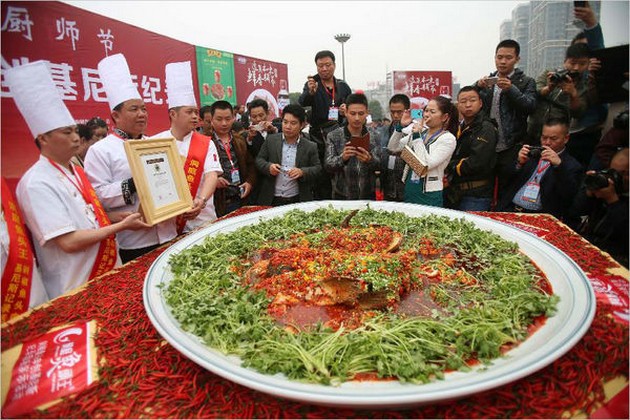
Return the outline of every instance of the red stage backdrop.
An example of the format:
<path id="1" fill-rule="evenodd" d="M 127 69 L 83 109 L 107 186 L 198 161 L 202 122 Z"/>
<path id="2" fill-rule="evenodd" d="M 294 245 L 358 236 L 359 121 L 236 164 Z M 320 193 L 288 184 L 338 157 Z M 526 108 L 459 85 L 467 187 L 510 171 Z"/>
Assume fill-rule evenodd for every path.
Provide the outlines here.
<path id="1" fill-rule="evenodd" d="M 111 125 L 109 109 L 97 69 L 98 62 L 106 56 L 118 53 L 124 54 L 149 112 L 147 135 L 167 128 L 168 124 L 164 68 L 167 63 L 190 60 L 194 67 L 195 62 L 194 47 L 190 45 L 58 2 L 2 2 L 2 69 L 37 60 L 48 60 L 55 82 L 63 95 L 64 101 L 77 122 L 84 122 L 95 116 L 99 116 Z M 39 153 L 26 124 L 16 107 L 2 77 L 2 122 L 1 126 L 2 144 L 2 175 L 15 182 L 37 158 Z"/>
<path id="2" fill-rule="evenodd" d="M 289 103 L 288 92 L 288 73 L 287 66 L 283 64 L 235 54 L 234 55 L 234 69 L 238 99 L 239 104 L 246 104 L 257 98 L 263 99 L 267 101 L 269 105 L 269 120 L 280 116 L 280 111 Z"/>
<path id="3" fill-rule="evenodd" d="M 415 109 L 423 108 L 430 99 L 439 95 L 452 95 L 452 75 L 450 71 L 393 71 L 393 90 L 394 94 L 402 93 L 410 97 L 411 101 L 411 107 Z"/>
<path id="4" fill-rule="evenodd" d="M 168 122 L 164 67 L 169 62 L 191 61 L 196 97 L 200 98 L 195 46 L 62 3 L 41 1 L 27 2 L 3 1 L 1 5 L 1 69 L 39 60 L 48 60 L 56 84 L 62 93 L 65 102 L 76 121 L 82 123 L 95 116 L 99 116 L 111 125 L 109 108 L 97 70 L 97 64 L 104 57 L 118 53 L 124 54 L 149 112 L 147 134 L 151 135 L 167 128 Z M 14 104 L 2 74 L 1 93 L 1 157 L 2 173 L 13 189 L 26 169 L 35 162 L 39 154 L 26 124 Z M 277 101 L 285 96 L 280 90 L 283 85 L 287 91 L 286 97 L 288 102 L 287 65 L 234 54 L 236 77 L 235 95 L 242 105 L 251 94 L 267 98 L 276 113 L 281 108 Z M 267 90 L 270 95 L 263 95 L 259 89 Z"/>

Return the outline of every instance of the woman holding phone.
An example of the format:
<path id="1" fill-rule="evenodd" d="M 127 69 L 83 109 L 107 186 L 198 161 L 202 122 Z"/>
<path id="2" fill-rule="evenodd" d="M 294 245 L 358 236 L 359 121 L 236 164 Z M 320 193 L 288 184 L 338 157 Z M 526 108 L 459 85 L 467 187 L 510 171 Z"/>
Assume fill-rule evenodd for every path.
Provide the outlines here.
<path id="1" fill-rule="evenodd" d="M 388 145 L 389 152 L 400 153 L 407 145 L 411 148 L 418 159 L 427 169 L 424 174 L 417 174 L 409 165 L 405 166 L 402 179 L 405 184 L 404 195 L 405 202 L 441 207 L 443 206 L 443 199 L 442 195 L 444 171 L 456 147 L 456 137 L 458 122 L 458 114 L 457 109 L 447 97 L 438 96 L 428 101 L 423 114 L 423 124 L 411 124 L 412 120 L 409 109 L 405 112 L 401 120 L 401 126 L 413 127 L 411 133 L 402 131 L 394 131 Z"/>

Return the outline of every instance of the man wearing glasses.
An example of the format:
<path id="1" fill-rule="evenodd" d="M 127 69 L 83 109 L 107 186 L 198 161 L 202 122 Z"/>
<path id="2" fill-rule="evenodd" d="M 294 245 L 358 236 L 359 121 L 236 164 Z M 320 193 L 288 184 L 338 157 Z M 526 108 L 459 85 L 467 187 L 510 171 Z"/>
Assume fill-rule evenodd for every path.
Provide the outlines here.
<path id="1" fill-rule="evenodd" d="M 346 97 L 352 93 L 347 83 L 334 77 L 335 65 L 335 56 L 331 51 L 325 50 L 317 53 L 315 57 L 315 61 L 317 68 L 317 75 L 308 77 L 299 100 L 299 104 L 305 107 L 311 107 L 311 127 L 309 133 L 318 146 L 319 157 L 322 167 L 324 163 L 325 141 L 327 134 L 340 126 L 344 119 L 346 107 L 345 102 Z M 331 181 L 329 175 L 324 170 L 315 186 L 314 193 L 315 199 L 330 199 L 332 195 Z"/>

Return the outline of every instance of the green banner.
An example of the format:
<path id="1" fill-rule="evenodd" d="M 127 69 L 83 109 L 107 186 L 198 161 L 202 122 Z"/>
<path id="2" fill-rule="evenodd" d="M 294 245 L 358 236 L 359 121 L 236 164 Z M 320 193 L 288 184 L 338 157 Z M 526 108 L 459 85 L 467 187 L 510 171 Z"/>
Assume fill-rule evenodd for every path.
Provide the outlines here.
<path id="1" fill-rule="evenodd" d="M 196 51 L 199 87 L 201 106 L 211 104 L 218 100 L 226 100 L 235 106 L 237 102 L 233 55 L 232 53 L 196 46 Z"/>

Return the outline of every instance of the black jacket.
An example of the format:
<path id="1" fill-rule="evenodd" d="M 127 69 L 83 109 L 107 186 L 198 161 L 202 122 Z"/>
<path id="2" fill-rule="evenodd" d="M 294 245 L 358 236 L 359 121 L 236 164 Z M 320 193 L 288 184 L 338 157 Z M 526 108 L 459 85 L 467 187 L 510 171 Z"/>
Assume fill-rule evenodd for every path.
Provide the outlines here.
<path id="1" fill-rule="evenodd" d="M 583 169 L 579 162 L 565 151 L 560 154 L 561 164 L 556 167 L 552 166 L 546 171 L 540 180 L 540 195 L 542 207 L 541 213 L 548 213 L 570 224 L 571 220 L 570 210 L 580 185 L 583 174 Z M 530 158 L 520 169 L 516 168 L 516 161 L 512 166 L 512 172 L 505 193 L 497 206 L 497 211 L 511 211 L 513 198 L 522 186 L 526 183 L 537 168 L 539 160 Z"/>
<path id="2" fill-rule="evenodd" d="M 461 132 L 458 138 L 456 148 L 446 169 L 449 179 L 449 183 L 452 187 L 462 183 L 488 180 L 488 185 L 471 190 L 471 195 L 480 196 L 488 196 L 492 191 L 494 182 L 494 169 L 496 161 L 497 128 L 481 111 L 469 125 L 461 127 Z"/>
<path id="3" fill-rule="evenodd" d="M 258 132 L 254 137 L 251 144 L 247 143 L 247 149 L 254 159 L 256 158 L 265 140 L 261 133 Z"/>
<path id="4" fill-rule="evenodd" d="M 328 122 L 328 115 L 329 109 L 332 105 L 332 100 L 331 96 L 326 90 L 322 83 L 319 74 L 313 77 L 318 84 L 317 89 L 314 95 L 309 94 L 307 83 L 304 84 L 303 91 L 298 100 L 299 104 L 304 107 L 310 106 L 312 109 L 310 124 L 314 127 L 319 127 Z M 345 102 L 347 96 L 351 94 L 351 89 L 345 81 L 333 78 L 335 85 L 335 107 L 338 107 Z M 339 115 L 339 125 L 343 122 L 344 118 Z"/>
<path id="5" fill-rule="evenodd" d="M 576 219 L 586 216 L 581 223 L 576 223 L 575 229 L 594 245 L 607 252 L 618 262 L 628 268 L 629 246 L 629 200 L 627 195 L 621 195 L 618 201 L 608 206 L 603 200 L 586 196 L 586 188 L 582 185 L 574 202 L 572 212 Z"/>
<path id="6" fill-rule="evenodd" d="M 497 150 L 500 151 L 509 148 L 515 144 L 525 142 L 527 131 L 527 123 L 528 115 L 534 112 L 536 108 L 536 83 L 534 79 L 525 75 L 522 70 L 517 68 L 511 78 L 512 86 L 506 91 L 502 92 L 499 103 L 502 132 L 505 140 L 505 144 L 497 144 Z M 480 95 L 482 99 L 484 111 L 489 118 L 494 92 L 494 86 L 480 90 Z M 496 76 L 498 72 L 494 72 L 489 76 Z"/>
<path id="7" fill-rule="evenodd" d="M 282 155 L 283 137 L 281 133 L 269 135 L 260 150 L 256 159 L 256 167 L 259 172 L 260 188 L 260 192 L 258 198 L 258 204 L 263 205 L 271 205 L 273 201 L 275 192 L 275 185 L 277 177 L 270 175 L 269 169 L 272 163 L 282 164 Z M 322 170 L 317 151 L 317 145 L 303 136 L 302 135 L 297 146 L 295 167 L 302 169 L 304 175 L 298 179 L 299 201 L 304 202 L 313 200 L 313 194 L 312 190 L 313 184 Z"/>

